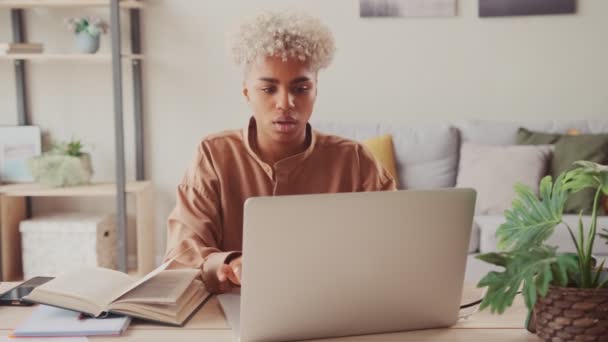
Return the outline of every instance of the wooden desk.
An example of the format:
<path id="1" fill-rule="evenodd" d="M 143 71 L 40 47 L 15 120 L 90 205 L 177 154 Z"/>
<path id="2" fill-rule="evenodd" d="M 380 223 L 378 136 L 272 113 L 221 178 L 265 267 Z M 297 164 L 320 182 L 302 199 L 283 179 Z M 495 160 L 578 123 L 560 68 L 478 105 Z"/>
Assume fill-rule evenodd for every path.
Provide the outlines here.
<path id="1" fill-rule="evenodd" d="M 1 269 L 0 280 L 7 281 L 17 281 L 22 279 L 21 236 L 19 230 L 19 221 L 26 219 L 26 212 L 25 201 L 26 197 L 111 197 L 116 195 L 116 189 L 114 184 L 104 183 L 99 183 L 90 185 L 56 188 L 47 187 L 37 184 L 16 184 L 0 186 L 0 255 Z M 141 275 L 147 274 L 155 268 L 155 237 L 153 191 L 152 183 L 148 181 L 128 182 L 125 190 L 128 195 L 133 195 L 135 199 L 137 258 L 137 272 Z"/>
<path id="2" fill-rule="evenodd" d="M 521 297 L 516 299 L 514 306 L 502 316 L 492 315 L 487 311 L 479 312 L 449 328 L 395 333 L 316 340 L 325 342 L 332 341 L 340 342 L 355 341 L 361 342 L 370 341 L 442 341 L 463 342 L 488 341 L 495 342 L 518 341 L 540 341 L 536 335 L 528 333 L 523 327 L 526 310 Z M 125 334 L 118 339 L 114 337 L 89 337 L 94 341 L 106 341 L 110 342 L 129 341 L 154 341 L 207 342 L 233 342 L 233 334 L 226 322 L 218 302 L 216 298 L 212 298 L 183 328 L 175 328 L 134 321 Z M 21 322 L 27 318 L 32 310 L 31 307 L 0 307 L 0 337 L 5 336 Z M 469 302 L 471 298 L 478 298 L 480 291 L 467 286 L 462 303 Z M 0 292 L 6 291 L 17 283 L 1 283 Z"/>

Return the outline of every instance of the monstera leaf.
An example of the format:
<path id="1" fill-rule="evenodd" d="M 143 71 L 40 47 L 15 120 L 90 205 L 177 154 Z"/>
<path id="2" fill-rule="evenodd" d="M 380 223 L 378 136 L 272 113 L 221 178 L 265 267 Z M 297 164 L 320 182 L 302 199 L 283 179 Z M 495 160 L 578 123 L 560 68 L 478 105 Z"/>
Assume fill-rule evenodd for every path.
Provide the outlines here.
<path id="1" fill-rule="evenodd" d="M 577 166 L 577 168 L 567 172 L 564 181 L 566 189 L 572 192 L 577 192 L 586 188 L 590 188 L 599 189 L 599 192 L 608 195 L 608 165 L 602 165 L 587 161 L 578 161 L 573 164 Z"/>
<path id="2" fill-rule="evenodd" d="M 505 216 L 506 222 L 499 227 L 496 233 L 499 249 L 506 251 L 509 250 L 523 250 L 535 246 L 539 246 L 552 234 L 555 227 L 562 222 L 562 214 L 568 192 L 563 183 L 565 175 L 560 175 L 554 184 L 551 177 L 547 176 L 542 179 L 540 185 L 540 200 L 536 195 L 529 187 L 519 184 L 515 185 L 515 189 L 517 197 L 512 204 L 512 208 L 505 211 Z"/>
<path id="3" fill-rule="evenodd" d="M 538 246 L 528 250 L 509 253 L 490 253 L 478 256 L 481 260 L 496 264 L 499 259 L 506 269 L 502 272 L 491 271 L 479 282 L 478 287 L 489 287 L 480 306 L 480 311 L 489 306 L 492 313 L 502 313 L 511 305 L 520 288 L 523 289 L 524 300 L 528 308 L 533 307 L 538 295 L 545 296 L 551 283 L 566 287 L 569 278 L 568 274 L 576 270 L 578 266 L 577 256 L 572 254 L 556 255 L 556 247 Z"/>
<path id="4" fill-rule="evenodd" d="M 608 229 L 603 229 L 603 231 L 607 232 L 605 233 L 600 233 L 599 235 L 605 239 L 606 239 L 606 244 L 608 244 Z"/>

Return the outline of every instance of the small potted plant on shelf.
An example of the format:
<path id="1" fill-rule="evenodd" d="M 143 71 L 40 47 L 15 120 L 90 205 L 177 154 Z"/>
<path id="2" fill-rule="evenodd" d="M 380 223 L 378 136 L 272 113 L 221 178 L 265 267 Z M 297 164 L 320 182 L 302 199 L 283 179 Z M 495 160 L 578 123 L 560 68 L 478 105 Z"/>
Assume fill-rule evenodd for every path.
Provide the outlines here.
<path id="1" fill-rule="evenodd" d="M 82 143 L 78 140 L 70 140 L 72 141 L 55 144 L 51 150 L 29 160 L 29 165 L 32 175 L 36 181 L 44 185 L 55 187 L 59 187 L 81 185 L 89 183 L 93 173 L 90 154 L 82 151 L 83 147 Z"/>
<path id="2" fill-rule="evenodd" d="M 571 171 L 562 172 L 554 182 L 550 176 L 541 179 L 539 199 L 530 188 L 519 184 L 514 187 L 518 197 L 513 201 L 511 209 L 505 211 L 506 222 L 500 226 L 496 233 L 500 252 L 482 254 L 477 257 L 481 260 L 504 268 L 503 272 L 491 271 L 479 282 L 478 287 L 488 287 L 480 307 L 480 311 L 489 307 L 493 313 L 502 313 L 509 307 L 521 289 L 527 308 L 533 311 L 537 335 L 546 341 L 567 340 L 601 341 L 608 340 L 608 277 L 603 268 L 604 261 L 597 266 L 593 257 L 593 245 L 598 232 L 597 221 L 598 213 L 601 209 L 601 195 L 608 195 L 608 166 L 580 160 Z M 591 220 L 587 233 L 580 213 L 577 227 L 570 227 L 562 219 L 564 205 L 569 195 L 589 187 L 595 190 Z M 556 247 L 545 244 L 558 225 L 564 225 L 568 230 L 578 253 L 559 253 Z M 598 234 L 604 238 L 608 238 L 607 234 Z"/>
<path id="3" fill-rule="evenodd" d="M 100 37 L 102 33 L 107 33 L 108 25 L 105 21 L 97 17 L 90 17 L 86 18 L 69 18 L 65 20 L 65 25 L 70 31 L 76 34 L 76 44 L 79 50 L 84 53 L 95 53 L 98 51 L 100 43 Z"/>

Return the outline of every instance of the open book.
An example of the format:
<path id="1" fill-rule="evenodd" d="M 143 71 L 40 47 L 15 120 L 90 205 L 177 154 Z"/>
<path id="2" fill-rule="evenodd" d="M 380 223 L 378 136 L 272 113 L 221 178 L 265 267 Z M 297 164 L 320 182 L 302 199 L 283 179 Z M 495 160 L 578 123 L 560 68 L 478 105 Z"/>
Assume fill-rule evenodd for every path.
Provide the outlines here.
<path id="1" fill-rule="evenodd" d="M 199 270 L 189 269 L 167 270 L 170 260 L 139 280 L 123 273 L 105 268 L 86 268 L 76 272 L 63 274 L 48 282 L 36 288 L 28 295 L 23 298 L 27 301 L 48 305 L 81 312 L 96 317 L 101 317 L 109 313 L 119 314 L 173 325 L 182 326 L 186 320 L 211 296 L 198 278 Z"/>

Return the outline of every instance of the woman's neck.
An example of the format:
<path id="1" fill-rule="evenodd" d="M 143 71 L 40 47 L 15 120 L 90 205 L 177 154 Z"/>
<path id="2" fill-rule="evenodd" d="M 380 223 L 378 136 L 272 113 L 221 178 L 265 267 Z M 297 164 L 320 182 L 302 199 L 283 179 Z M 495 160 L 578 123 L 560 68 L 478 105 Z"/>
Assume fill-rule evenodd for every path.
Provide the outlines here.
<path id="1" fill-rule="evenodd" d="M 272 166 L 277 162 L 281 160 L 295 155 L 304 152 L 310 143 L 306 129 L 300 138 L 299 138 L 292 143 L 278 143 L 264 136 L 258 131 L 256 135 L 256 146 L 260 157 L 263 161 Z"/>

